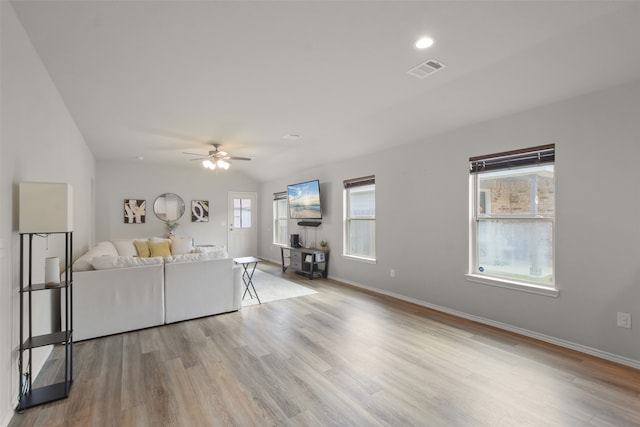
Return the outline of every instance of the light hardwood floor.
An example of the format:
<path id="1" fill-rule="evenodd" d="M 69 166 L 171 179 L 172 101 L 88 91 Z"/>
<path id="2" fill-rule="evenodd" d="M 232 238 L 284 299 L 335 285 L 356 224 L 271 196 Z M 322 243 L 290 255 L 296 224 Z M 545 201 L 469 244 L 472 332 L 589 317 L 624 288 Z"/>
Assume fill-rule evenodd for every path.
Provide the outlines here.
<path id="1" fill-rule="evenodd" d="M 567 350 L 327 280 L 307 280 L 294 274 L 282 274 L 277 266 L 264 263 L 260 267 L 316 290 L 317 294 L 244 308 L 240 311 L 78 343 L 74 347 L 75 380 L 69 398 L 15 414 L 9 426 L 469 426 L 640 426 L 640 371 Z M 56 349 L 38 380 L 48 381 L 59 373 L 60 355 Z"/>

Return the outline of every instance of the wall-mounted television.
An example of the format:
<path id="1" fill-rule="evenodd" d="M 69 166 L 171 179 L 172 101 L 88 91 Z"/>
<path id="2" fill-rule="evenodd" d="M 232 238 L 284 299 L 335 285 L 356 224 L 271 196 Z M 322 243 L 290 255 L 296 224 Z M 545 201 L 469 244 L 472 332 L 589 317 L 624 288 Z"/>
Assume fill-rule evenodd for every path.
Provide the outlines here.
<path id="1" fill-rule="evenodd" d="M 303 219 L 318 220 L 322 219 L 322 213 L 320 199 L 320 189 L 318 180 L 311 181 L 288 185 L 287 191 L 288 197 L 289 215 L 291 219 Z"/>

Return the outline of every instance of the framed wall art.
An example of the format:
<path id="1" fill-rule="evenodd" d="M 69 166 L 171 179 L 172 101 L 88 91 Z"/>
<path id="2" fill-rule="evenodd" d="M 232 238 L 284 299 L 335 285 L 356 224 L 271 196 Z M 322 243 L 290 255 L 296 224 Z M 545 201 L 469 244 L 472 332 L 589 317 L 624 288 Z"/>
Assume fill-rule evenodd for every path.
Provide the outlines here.
<path id="1" fill-rule="evenodd" d="M 191 205 L 191 222 L 209 222 L 209 200 L 192 200 Z"/>
<path id="2" fill-rule="evenodd" d="M 142 199 L 124 199 L 124 224 L 144 224 L 146 219 L 146 200 Z"/>

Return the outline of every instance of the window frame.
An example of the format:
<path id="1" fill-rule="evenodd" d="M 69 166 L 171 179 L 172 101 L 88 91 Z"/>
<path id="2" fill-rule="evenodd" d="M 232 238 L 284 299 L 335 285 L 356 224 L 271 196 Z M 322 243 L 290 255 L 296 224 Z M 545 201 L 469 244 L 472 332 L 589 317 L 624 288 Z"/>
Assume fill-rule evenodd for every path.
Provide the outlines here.
<path id="1" fill-rule="evenodd" d="M 377 260 L 376 255 L 376 223 L 375 206 L 376 194 L 375 175 L 367 176 L 343 181 L 343 257 L 367 263 L 375 264 Z M 349 237 L 352 223 L 359 221 L 368 221 L 372 222 L 373 228 L 372 247 L 373 256 L 367 256 L 360 254 L 350 253 L 349 248 L 351 247 Z M 366 215 L 350 216 L 350 212 L 351 200 L 350 195 L 352 190 L 356 188 L 369 187 L 373 187 L 374 203 L 374 215 Z"/>
<path id="2" fill-rule="evenodd" d="M 252 200 L 249 198 L 234 198 L 234 219 L 233 227 L 240 229 L 248 229 L 253 228 L 254 221 L 252 209 Z M 247 225 L 244 220 L 247 211 L 249 215 L 249 224 Z M 244 201 L 249 201 L 249 206 L 248 208 L 244 205 Z M 235 207 L 235 202 L 237 199 L 239 202 L 239 207 Z M 239 220 L 239 225 L 235 222 L 237 217 Z M 236 214 L 239 212 L 239 215 Z"/>
<path id="3" fill-rule="evenodd" d="M 288 246 L 288 216 L 287 191 L 284 192 L 274 193 L 274 197 L 272 206 L 273 208 L 273 223 L 272 244 L 280 246 Z M 277 238 L 280 227 L 280 222 L 283 222 L 285 227 L 285 234 L 283 242 L 279 242 Z M 284 200 L 284 218 L 279 218 L 280 209 L 279 209 L 278 205 L 283 202 Z"/>
<path id="4" fill-rule="evenodd" d="M 485 189 L 480 189 L 480 178 L 483 173 L 500 171 L 515 170 L 535 166 L 553 165 L 553 190 L 555 199 L 556 177 L 555 152 L 555 144 L 479 157 L 470 158 L 469 197 L 469 260 L 468 271 L 465 275 L 468 281 L 515 290 L 553 297 L 557 297 L 559 293 L 556 277 L 556 242 L 555 238 L 556 230 L 556 220 L 555 202 L 553 214 L 543 214 L 535 213 L 502 215 L 498 214 L 481 214 L 479 210 L 480 194 Z M 479 229 L 482 222 L 495 220 L 506 223 L 526 222 L 543 223 L 547 222 L 551 223 L 552 257 L 553 284 L 547 285 L 532 281 L 514 279 L 479 271 Z M 502 167 L 494 165 L 484 170 L 481 164 L 485 159 L 503 159 Z M 527 156 L 540 151 L 545 153 L 543 157 L 539 156 L 537 161 L 532 157 Z"/>

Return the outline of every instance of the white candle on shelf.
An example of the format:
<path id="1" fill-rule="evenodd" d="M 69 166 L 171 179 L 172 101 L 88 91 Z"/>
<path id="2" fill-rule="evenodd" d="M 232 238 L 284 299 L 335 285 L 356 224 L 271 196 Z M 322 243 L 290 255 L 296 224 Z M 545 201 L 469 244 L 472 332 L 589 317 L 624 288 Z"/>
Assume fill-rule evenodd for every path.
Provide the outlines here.
<path id="1" fill-rule="evenodd" d="M 60 262 L 59 257 L 50 257 L 45 259 L 45 286 L 58 286 L 60 283 Z"/>

